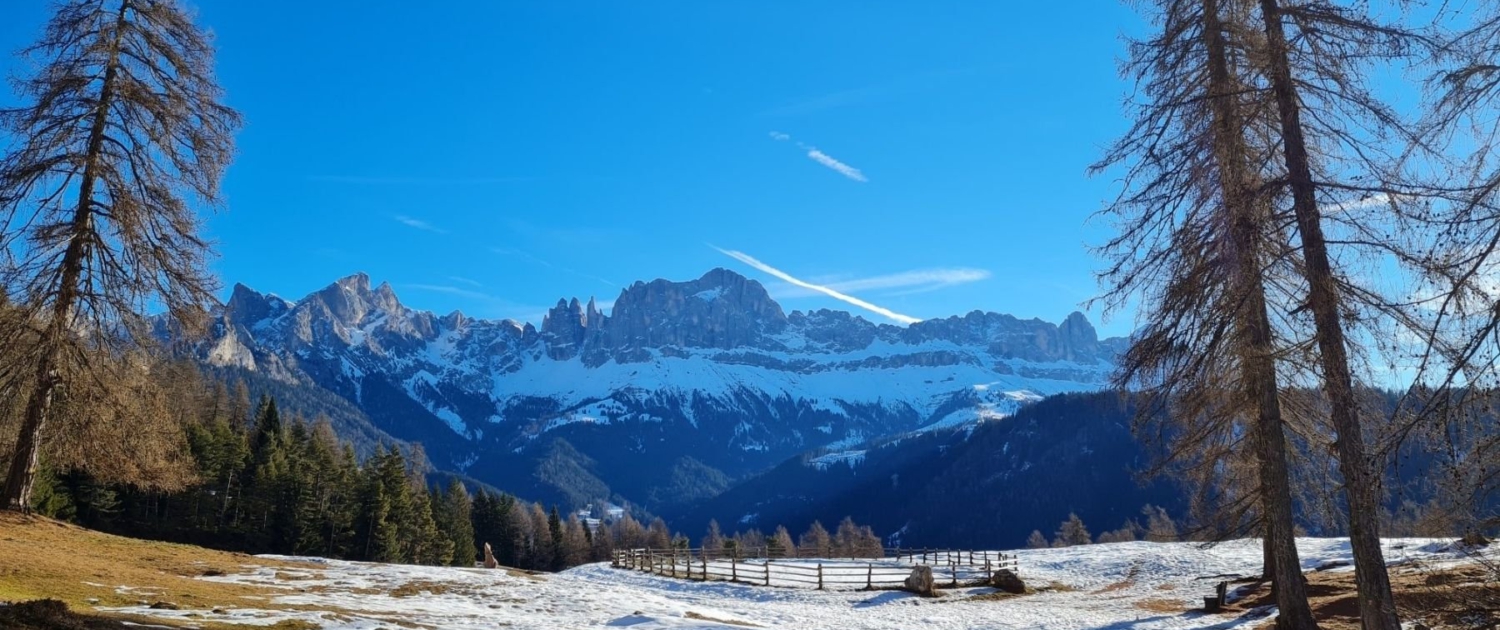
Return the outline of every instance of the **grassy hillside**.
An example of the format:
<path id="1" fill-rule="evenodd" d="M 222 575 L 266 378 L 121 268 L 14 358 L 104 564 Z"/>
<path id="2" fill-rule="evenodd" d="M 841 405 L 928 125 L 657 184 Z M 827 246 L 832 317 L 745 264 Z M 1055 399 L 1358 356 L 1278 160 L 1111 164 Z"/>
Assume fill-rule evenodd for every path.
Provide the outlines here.
<path id="1" fill-rule="evenodd" d="M 202 576 L 244 572 L 249 566 L 299 568 L 296 563 L 279 563 L 243 554 L 214 551 L 193 546 L 131 539 L 97 532 L 54 520 L 0 511 L 0 596 L 0 601 L 17 602 L 40 599 L 62 600 L 75 612 L 93 612 L 95 607 L 127 606 L 160 602 L 189 610 L 242 607 L 250 598 L 265 598 L 274 589 L 194 579 Z M 203 623 L 204 628 L 238 627 Z"/>

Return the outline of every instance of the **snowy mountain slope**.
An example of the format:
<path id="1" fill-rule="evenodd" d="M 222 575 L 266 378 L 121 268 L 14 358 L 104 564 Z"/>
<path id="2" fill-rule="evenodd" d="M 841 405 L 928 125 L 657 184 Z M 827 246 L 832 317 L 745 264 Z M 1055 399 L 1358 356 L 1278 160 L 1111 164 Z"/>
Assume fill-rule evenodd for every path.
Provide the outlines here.
<path id="1" fill-rule="evenodd" d="M 456 312 L 443 317 L 405 307 L 387 283 L 373 288 L 367 275 L 355 274 L 294 302 L 238 285 L 219 315 L 214 337 L 199 348 L 200 359 L 212 365 L 253 371 L 266 377 L 325 388 L 362 409 L 377 428 L 400 439 L 423 443 L 435 464 L 498 483 L 521 474 L 547 500 L 586 501 L 573 482 L 539 481 L 535 466 L 563 439 L 580 455 L 561 463 L 568 477 L 593 478 L 618 496 L 639 501 L 689 460 L 734 477 L 762 470 L 800 451 L 929 428 L 957 426 L 1002 417 L 1040 396 L 1102 387 L 1123 340 L 1098 340 L 1087 320 L 1077 312 L 1058 325 L 981 311 L 902 327 L 875 324 L 841 311 L 784 312 L 759 283 L 720 268 L 695 280 L 638 282 L 622 291 L 608 316 L 592 301 L 560 300 L 538 328 L 517 322 L 475 319 Z"/>
<path id="2" fill-rule="evenodd" d="M 1025 407 L 1002 421 L 945 429 L 932 429 L 851 447 L 809 452 L 740 482 L 713 497 L 664 511 L 669 523 L 699 535 L 712 518 L 730 531 L 753 527 L 766 532 L 781 524 L 794 532 L 804 531 L 815 520 L 831 525 L 848 516 L 884 535 L 900 534 L 888 542 L 915 546 L 1006 547 L 1023 545 L 1033 528 L 1049 533 L 1072 512 L 1097 529 L 1115 528 L 1151 503 L 1177 516 L 1187 512 L 1183 489 L 1169 479 L 1139 480 L 1136 475 L 1150 460 L 1128 429 L 1135 410 L 1129 399 L 1107 392 L 1056 395 Z"/>

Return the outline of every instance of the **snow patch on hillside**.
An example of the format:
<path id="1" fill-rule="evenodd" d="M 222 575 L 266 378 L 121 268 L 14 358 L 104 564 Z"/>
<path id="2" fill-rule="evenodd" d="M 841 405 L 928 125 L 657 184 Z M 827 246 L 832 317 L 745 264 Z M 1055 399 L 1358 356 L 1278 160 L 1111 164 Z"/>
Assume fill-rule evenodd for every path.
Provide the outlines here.
<path id="1" fill-rule="evenodd" d="M 825 470 L 835 465 L 845 465 L 853 469 L 865 460 L 866 450 L 851 450 L 825 454 L 808 460 L 809 465 L 819 470 Z"/>
<path id="2" fill-rule="evenodd" d="M 721 350 L 686 349 L 683 356 L 664 356 L 654 350 L 652 360 L 638 363 L 607 362 L 594 368 L 576 360 L 556 360 L 544 355 L 527 357 L 517 371 L 493 374 L 490 395 L 496 402 L 522 397 L 553 398 L 567 408 L 586 400 L 602 400 L 619 391 L 632 389 L 697 395 L 732 406 L 736 394 L 748 390 L 776 398 L 808 401 L 816 409 L 848 416 L 845 403 L 887 406 L 898 402 L 911 405 L 922 418 L 928 418 L 954 393 L 974 386 L 964 384 L 985 383 L 982 397 L 999 406 L 1013 406 L 1051 394 L 1099 389 L 1105 383 L 1110 366 L 1102 365 L 1086 369 L 1075 363 L 1042 363 L 1008 359 L 1006 375 L 988 367 L 994 359 L 979 351 L 947 342 L 898 346 L 878 341 L 865 349 L 840 354 L 769 352 L 755 352 L 782 365 L 799 365 L 798 370 L 726 360 Z M 870 366 L 871 361 L 940 350 L 966 355 L 973 360 L 950 365 L 925 365 L 916 363 L 894 367 Z M 1079 381 L 1060 377 L 1063 373 L 1074 374 Z"/>

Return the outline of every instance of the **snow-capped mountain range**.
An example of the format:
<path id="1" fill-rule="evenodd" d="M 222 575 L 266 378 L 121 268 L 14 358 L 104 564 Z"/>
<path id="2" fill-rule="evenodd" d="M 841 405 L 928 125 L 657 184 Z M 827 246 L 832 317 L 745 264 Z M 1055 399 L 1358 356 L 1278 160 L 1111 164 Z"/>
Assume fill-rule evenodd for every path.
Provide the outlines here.
<path id="1" fill-rule="evenodd" d="M 376 427 L 396 438 L 423 443 L 434 464 L 516 492 L 555 493 L 570 502 L 609 498 L 655 503 L 692 498 L 684 478 L 718 480 L 755 473 L 800 452 L 820 448 L 849 448 L 868 440 L 1001 418 L 1042 395 L 1103 388 L 1124 339 L 1099 340 L 1085 316 L 1076 312 L 1059 324 L 981 312 L 901 326 L 876 324 L 842 311 L 785 312 L 758 282 L 721 268 L 694 280 L 638 282 L 620 292 L 608 316 L 590 301 L 560 300 L 537 328 L 523 323 L 470 318 L 458 312 L 442 316 L 405 307 L 388 284 L 372 287 L 368 276 L 356 273 L 294 302 L 236 285 L 199 357 L 218 368 L 254 372 L 266 379 L 328 390 L 364 412 Z"/>

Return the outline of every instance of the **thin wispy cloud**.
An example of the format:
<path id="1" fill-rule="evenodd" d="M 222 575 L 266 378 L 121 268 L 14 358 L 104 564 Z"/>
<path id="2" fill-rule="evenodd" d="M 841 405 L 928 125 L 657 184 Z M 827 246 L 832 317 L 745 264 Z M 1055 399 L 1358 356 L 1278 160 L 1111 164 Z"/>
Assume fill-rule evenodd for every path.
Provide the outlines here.
<path id="1" fill-rule="evenodd" d="M 404 215 L 396 215 L 391 217 L 396 221 L 409 227 L 420 230 L 441 234 L 447 234 L 446 230 L 437 227 L 425 221 Z"/>
<path id="2" fill-rule="evenodd" d="M 482 292 L 455 286 L 447 285 L 423 284 L 407 284 L 402 287 L 422 291 L 448 294 L 471 299 L 489 301 L 496 301 L 500 299 Z"/>
<path id="3" fill-rule="evenodd" d="M 716 250 L 743 263 L 788 283 L 807 289 L 812 290 L 903 324 L 912 324 L 921 321 L 920 319 L 899 313 L 846 294 L 830 287 L 807 282 L 769 265 L 743 252 L 732 250 L 727 250 L 710 245 Z"/>
<path id="4" fill-rule="evenodd" d="M 839 173 L 852 180 L 860 182 L 867 182 L 868 180 L 859 169 L 838 160 L 826 154 L 815 148 L 811 148 L 807 154 L 809 158 Z"/>
<path id="5" fill-rule="evenodd" d="M 923 269 L 869 277 L 823 281 L 814 279 L 816 283 L 841 292 L 850 293 L 868 291 L 882 292 L 886 295 L 895 296 L 918 294 L 989 279 L 993 275 L 988 270 L 964 267 Z M 791 298 L 817 295 L 817 292 L 787 283 L 769 290 L 778 298 Z"/>
<path id="6" fill-rule="evenodd" d="M 482 316 L 516 320 L 520 322 L 540 321 L 541 316 L 545 313 L 545 308 L 532 305 L 522 304 L 480 291 L 452 284 L 418 283 L 400 284 L 401 291 L 409 290 L 448 295 L 469 301 L 475 312 Z"/>
<path id="7" fill-rule="evenodd" d="M 452 281 L 474 287 L 482 287 L 483 284 L 475 280 L 458 276 L 448 276 L 448 279 Z"/>
<path id="8" fill-rule="evenodd" d="M 794 141 L 791 135 L 783 132 L 771 131 L 768 135 L 774 140 L 780 142 L 793 141 L 797 147 L 806 151 L 806 156 L 814 161 L 839 173 L 849 179 L 863 183 L 868 181 L 862 171 L 825 153 L 813 146 L 808 145 L 800 141 Z"/>
<path id="9" fill-rule="evenodd" d="M 515 257 L 546 268 L 555 269 L 579 277 L 595 281 L 616 288 L 617 284 L 606 279 L 547 261 L 522 250 L 506 247 L 493 247 L 491 252 L 501 255 Z"/>

